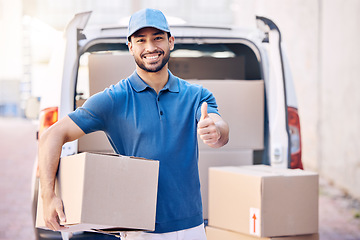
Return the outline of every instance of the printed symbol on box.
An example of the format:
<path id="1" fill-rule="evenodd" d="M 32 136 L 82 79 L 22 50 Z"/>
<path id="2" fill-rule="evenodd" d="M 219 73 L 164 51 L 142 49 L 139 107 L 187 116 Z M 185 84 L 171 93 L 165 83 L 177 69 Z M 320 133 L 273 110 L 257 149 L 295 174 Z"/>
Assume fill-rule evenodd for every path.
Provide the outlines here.
<path id="1" fill-rule="evenodd" d="M 260 209 L 256 208 L 250 208 L 250 213 L 249 226 L 249 232 L 250 234 L 260 236 Z"/>

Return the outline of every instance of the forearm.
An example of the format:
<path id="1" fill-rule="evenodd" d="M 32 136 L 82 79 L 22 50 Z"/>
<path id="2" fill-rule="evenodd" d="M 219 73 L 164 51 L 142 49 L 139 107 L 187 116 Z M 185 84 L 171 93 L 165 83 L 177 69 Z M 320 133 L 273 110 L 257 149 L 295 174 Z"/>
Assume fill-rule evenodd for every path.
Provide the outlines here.
<path id="1" fill-rule="evenodd" d="M 62 146 L 65 141 L 61 135 L 57 135 L 56 130 L 51 128 L 44 132 L 39 141 L 38 156 L 39 168 L 41 189 L 42 191 L 42 197 L 52 197 L 54 193 L 54 189 L 56 173 L 58 168 L 61 152 Z"/>
<path id="2" fill-rule="evenodd" d="M 54 187 L 55 189 L 55 180 L 60 158 L 62 146 L 65 141 L 61 134 L 59 137 L 56 133 L 56 128 L 55 130 L 50 128 L 40 137 L 39 146 L 39 155 L 38 153 L 39 161 L 40 182 L 41 190 L 41 197 L 43 200 L 43 216 L 45 224 L 49 229 L 56 231 L 66 228 L 60 225 L 60 221 L 65 223 L 66 219 L 63 209 L 61 198 L 55 194 Z"/>

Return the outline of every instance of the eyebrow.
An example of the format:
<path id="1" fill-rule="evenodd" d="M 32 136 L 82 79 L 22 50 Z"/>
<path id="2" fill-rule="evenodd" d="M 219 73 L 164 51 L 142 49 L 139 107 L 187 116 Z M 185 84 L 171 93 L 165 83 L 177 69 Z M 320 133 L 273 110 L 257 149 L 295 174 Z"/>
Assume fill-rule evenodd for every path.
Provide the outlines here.
<path id="1" fill-rule="evenodd" d="M 165 35 L 165 32 L 164 32 L 160 30 L 159 31 L 154 33 L 155 34 L 151 34 L 154 36 L 163 35 Z M 134 37 L 135 38 L 145 37 L 145 34 L 136 34 L 135 32 Z"/>

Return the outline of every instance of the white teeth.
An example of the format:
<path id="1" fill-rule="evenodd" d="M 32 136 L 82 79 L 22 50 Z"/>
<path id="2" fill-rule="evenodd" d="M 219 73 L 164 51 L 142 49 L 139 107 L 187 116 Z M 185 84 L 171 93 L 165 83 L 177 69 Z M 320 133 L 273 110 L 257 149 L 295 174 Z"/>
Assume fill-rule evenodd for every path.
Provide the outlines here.
<path id="1" fill-rule="evenodd" d="M 148 59 L 152 60 L 158 58 L 158 56 L 154 56 L 150 57 L 145 57 Z"/>

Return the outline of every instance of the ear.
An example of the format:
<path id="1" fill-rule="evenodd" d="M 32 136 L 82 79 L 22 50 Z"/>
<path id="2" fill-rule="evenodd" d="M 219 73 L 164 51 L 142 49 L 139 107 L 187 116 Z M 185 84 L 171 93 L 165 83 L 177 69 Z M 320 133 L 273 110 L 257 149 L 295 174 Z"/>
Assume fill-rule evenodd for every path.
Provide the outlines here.
<path id="1" fill-rule="evenodd" d="M 175 39 L 174 36 L 171 36 L 169 39 L 170 50 L 173 50 L 174 48 Z"/>
<path id="2" fill-rule="evenodd" d="M 130 40 L 128 43 L 128 48 L 131 55 L 135 55 L 133 53 L 132 47 L 132 43 Z"/>

